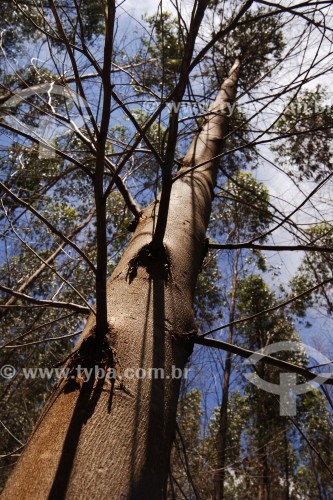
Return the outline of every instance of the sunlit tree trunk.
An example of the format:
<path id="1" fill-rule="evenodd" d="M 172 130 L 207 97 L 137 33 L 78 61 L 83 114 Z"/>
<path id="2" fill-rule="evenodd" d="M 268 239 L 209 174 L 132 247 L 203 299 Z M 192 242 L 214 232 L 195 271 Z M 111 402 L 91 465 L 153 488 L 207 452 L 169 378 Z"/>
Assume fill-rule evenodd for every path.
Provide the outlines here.
<path id="1" fill-rule="evenodd" d="M 206 230 L 209 220 L 217 167 L 213 158 L 221 152 L 228 125 L 228 104 L 234 100 L 239 64 L 236 62 L 210 110 L 205 124 L 191 145 L 172 188 L 164 246 L 153 250 L 150 246 L 158 212 L 158 201 L 145 209 L 130 243 L 107 285 L 109 330 L 106 344 L 96 351 L 94 347 L 94 319 L 90 316 L 74 356 L 67 362 L 70 367 L 75 362 L 87 367 L 110 367 L 112 359 L 107 357 L 111 350 L 118 376 L 114 383 L 91 378 L 89 382 L 69 380 L 62 381 L 47 403 L 41 418 L 3 493 L 3 499 L 114 499 L 127 498 L 148 500 L 163 498 L 166 490 L 170 451 L 173 440 L 180 379 L 174 377 L 176 368 L 183 369 L 192 350 L 191 337 L 196 331 L 192 304 L 196 282 L 204 254 Z M 165 372 L 164 379 L 125 377 L 125 369 L 130 377 L 141 367 L 140 377 L 152 368 L 162 368 Z M 198 169 L 191 168 L 203 163 Z"/>

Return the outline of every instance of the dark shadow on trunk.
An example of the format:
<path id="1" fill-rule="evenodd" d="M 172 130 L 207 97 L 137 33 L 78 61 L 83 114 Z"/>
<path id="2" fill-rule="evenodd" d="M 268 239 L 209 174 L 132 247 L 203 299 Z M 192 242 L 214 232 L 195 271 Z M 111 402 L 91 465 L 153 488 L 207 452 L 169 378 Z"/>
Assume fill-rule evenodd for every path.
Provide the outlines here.
<path id="1" fill-rule="evenodd" d="M 58 500 L 61 498 L 65 498 L 68 485 L 78 444 L 83 426 L 93 414 L 101 394 L 105 380 L 104 378 L 99 379 L 95 387 L 95 378 L 91 376 L 88 381 L 83 383 L 67 432 L 61 456 L 49 496 L 47 500 Z M 73 381 L 69 380 L 69 385 L 67 390 L 79 390 L 71 387 Z M 64 390 L 66 393 L 66 386 Z"/>
<path id="2" fill-rule="evenodd" d="M 132 442 L 132 450 L 130 459 L 131 461 L 131 465 L 130 469 L 131 473 L 131 477 L 130 484 L 134 484 L 135 480 L 134 475 L 135 471 L 136 457 L 138 451 L 138 447 L 140 443 L 140 437 L 138 434 L 139 423 L 140 413 L 140 404 L 142 393 L 142 385 L 139 383 L 138 385 L 135 410 L 135 415 L 134 419 L 136 424 Z M 146 313 L 143 331 L 142 338 L 142 348 L 141 352 L 140 361 L 141 366 L 145 365 L 144 364 L 145 352 L 145 348 L 149 327 L 149 313 L 152 291 L 152 283 L 150 280 L 149 285 L 147 298 Z"/>
<path id="3" fill-rule="evenodd" d="M 148 422 L 147 439 L 145 444 L 146 452 L 146 456 L 142 471 L 142 475 L 139 479 L 133 486 L 130 498 L 137 500 L 143 500 L 147 498 L 147 491 L 166 491 L 168 464 L 161 468 L 161 461 L 165 455 L 160 453 L 160 447 L 166 444 L 166 438 L 169 433 L 165 431 L 168 424 L 165 420 L 165 384 L 164 375 L 166 375 L 165 342 L 167 341 L 165 327 L 165 288 L 167 285 L 168 277 L 166 272 L 164 259 L 153 259 L 147 269 L 150 276 L 150 280 L 147 309 L 149 309 L 150 300 L 152 295 L 153 342 L 152 362 L 151 366 L 152 370 L 149 381 L 150 385 L 150 406 L 148 416 Z M 146 325 L 144 337 L 147 329 L 147 323 L 149 315 L 147 310 Z M 141 398 L 137 397 L 138 405 Z M 166 474 L 161 475 L 161 469 Z M 143 346 L 146 345 L 143 338 Z"/>

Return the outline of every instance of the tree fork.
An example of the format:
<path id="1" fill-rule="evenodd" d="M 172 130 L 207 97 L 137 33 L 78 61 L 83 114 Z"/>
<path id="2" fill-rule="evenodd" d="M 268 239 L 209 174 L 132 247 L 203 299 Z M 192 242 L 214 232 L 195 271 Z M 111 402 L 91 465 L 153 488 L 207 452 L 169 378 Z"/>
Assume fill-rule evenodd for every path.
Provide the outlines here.
<path id="1" fill-rule="evenodd" d="M 35 499 L 59 498 L 76 499 L 161 499 L 165 496 L 170 453 L 174 435 L 180 379 L 175 376 L 175 370 L 183 369 L 194 345 L 190 333 L 196 329 L 192 304 L 204 246 L 217 170 L 217 162 L 211 159 L 220 153 L 228 121 L 227 105 L 235 96 L 239 64 L 237 60 L 209 112 L 205 125 L 193 142 L 184 160 L 183 172 L 188 167 L 189 172 L 173 183 L 164 242 L 170 270 L 168 281 L 161 271 L 161 262 L 151 266 L 137 265 L 134 279 L 128 280 L 129 269 L 144 247 L 150 244 L 157 217 L 155 203 L 144 209 L 132 239 L 107 284 L 107 301 L 108 321 L 111 326 L 105 338 L 117 361 L 117 378 L 109 381 L 92 377 L 79 384 L 60 383 L 46 404 L 38 423 L 3 493 L 3 500 L 17 498 L 30 500 L 32 491 Z M 95 321 L 91 314 L 75 351 L 79 350 L 94 329 Z M 165 377 L 138 376 L 153 369 L 162 369 Z M 205 166 L 192 169 L 203 161 Z M 107 360 L 94 360 L 97 365 Z"/>

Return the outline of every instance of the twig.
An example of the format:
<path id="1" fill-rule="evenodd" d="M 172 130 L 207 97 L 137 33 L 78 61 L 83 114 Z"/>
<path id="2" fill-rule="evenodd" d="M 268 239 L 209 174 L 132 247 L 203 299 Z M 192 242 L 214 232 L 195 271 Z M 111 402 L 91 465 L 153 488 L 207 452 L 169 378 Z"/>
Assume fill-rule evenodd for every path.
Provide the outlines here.
<path id="1" fill-rule="evenodd" d="M 57 308 L 66 308 L 74 310 L 80 313 L 87 314 L 91 313 L 90 308 L 78 304 L 67 302 L 54 301 L 43 299 L 38 299 L 30 296 L 23 293 L 18 292 L 10 288 L 0 284 L 0 290 L 1 290 L 12 295 L 14 295 L 23 300 L 26 300 L 35 304 L 50 306 Z M 2 306 L 4 306 L 0 305 L 0 310 Z"/>

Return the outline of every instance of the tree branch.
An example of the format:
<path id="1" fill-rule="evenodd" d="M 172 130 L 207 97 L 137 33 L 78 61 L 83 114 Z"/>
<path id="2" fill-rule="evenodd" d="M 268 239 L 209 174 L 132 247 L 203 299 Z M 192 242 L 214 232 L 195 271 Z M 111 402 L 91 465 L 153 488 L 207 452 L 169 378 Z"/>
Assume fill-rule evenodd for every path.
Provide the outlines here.
<path id="1" fill-rule="evenodd" d="M 66 244 L 64 240 L 53 253 L 45 260 L 40 257 L 37 253 L 33 251 L 29 245 L 27 245 L 30 250 L 42 261 L 42 265 L 31 275 L 25 281 L 19 288 L 17 292 L 22 293 L 41 275 L 41 274 L 46 268 L 50 268 L 53 272 L 54 270 L 51 266 L 51 264 L 62 251 Z M 95 211 L 93 210 L 82 224 L 76 227 L 68 236 L 69 239 L 74 236 L 80 232 L 91 220 L 93 216 Z M 13 296 L 4 304 L 7 306 L 15 304 L 17 301 L 17 296 Z M 56 273 L 60 278 L 66 282 L 69 286 L 73 288 L 76 293 L 79 293 L 80 297 L 85 300 L 77 290 L 61 276 L 57 273 Z M 13 231 L 17 234 L 13 227 L 12 223 L 9 221 L 11 227 Z M 0 316 L 3 317 L 5 311 L 3 311 Z M 25 242 L 17 235 L 21 241 L 25 244 Z M 6 215 L 8 220 L 7 213 Z"/>
<path id="2" fill-rule="evenodd" d="M 297 373 L 309 380 L 312 380 L 322 375 L 313 373 L 305 368 L 293 364 L 264 354 L 259 352 L 255 352 L 220 340 L 202 338 L 202 336 L 198 336 L 193 338 L 195 344 L 203 345 L 208 347 L 212 347 L 238 355 L 244 358 L 248 358 L 254 355 L 262 362 L 290 372 Z M 333 377 L 329 378 L 322 376 L 322 383 L 333 385 Z"/>
<path id="3" fill-rule="evenodd" d="M 22 339 L 34 332 L 40 329 L 58 322 L 64 319 L 66 319 L 74 315 L 75 313 L 76 312 L 71 312 L 50 321 L 48 321 L 29 330 L 13 338 L 0 346 L 0 350 L 5 348 L 13 342 L 17 342 L 17 341 Z M 0 306 L 2 307 L 6 307 L 6 305 L 4 306 Z"/>
<path id="4" fill-rule="evenodd" d="M 172 170 L 175 154 L 178 135 L 178 120 L 179 110 L 172 109 L 170 113 L 167 144 L 166 151 L 162 167 L 162 186 L 157 220 L 155 230 L 152 241 L 152 245 L 155 249 L 159 247 L 163 244 L 163 240 L 166 229 L 169 209 L 169 203 L 173 181 L 172 176 Z M 173 98 L 176 104 L 182 100 L 186 87 L 191 69 L 190 64 L 192 59 L 195 43 L 202 20 L 208 5 L 208 0 L 198 0 L 195 12 L 193 11 L 189 32 L 184 50 L 184 55 L 182 62 L 179 79 L 175 90 Z"/>
<path id="5" fill-rule="evenodd" d="M 1 347 L 1 349 L 12 349 L 21 348 L 33 345 L 39 345 L 39 344 L 51 341 L 55 341 L 62 340 L 66 338 L 70 338 L 82 334 L 82 329 L 81 331 L 61 336 L 56 337 L 52 337 L 39 340 L 21 344 L 11 345 L 13 344 L 8 344 L 5 346 Z"/>
<path id="6" fill-rule="evenodd" d="M 231 322 L 215 328 L 205 333 L 200 335 L 200 338 L 203 338 L 210 334 L 211 334 L 232 325 L 236 325 L 256 318 L 262 315 L 272 312 L 281 308 L 311 293 L 321 287 L 325 285 L 333 282 L 333 278 L 329 278 L 299 294 L 270 308 L 265 309 L 257 313 Z"/>
<path id="7" fill-rule="evenodd" d="M 107 294 L 106 290 L 107 276 L 107 245 L 106 222 L 106 196 L 104 195 L 105 161 L 106 144 L 110 120 L 112 91 L 111 70 L 113 47 L 113 38 L 116 6 L 114 0 L 106 0 L 104 9 L 105 27 L 104 50 L 104 58 L 102 71 L 103 99 L 100 129 L 97 134 L 96 149 L 96 164 L 94 176 L 94 193 L 96 212 L 97 263 L 96 284 L 96 338 L 101 342 L 108 329 L 107 313 Z"/>
<path id="8" fill-rule="evenodd" d="M 57 308 L 66 308 L 71 309 L 83 314 L 88 314 L 91 312 L 89 308 L 84 306 L 79 305 L 74 303 L 67 302 L 63 302 L 41 299 L 37 299 L 28 295 L 15 291 L 10 288 L 0 284 L 0 290 L 6 293 L 17 296 L 17 297 L 35 304 L 49 306 Z M 0 303 L 0 309 L 3 307 Z"/>
<path id="9" fill-rule="evenodd" d="M 94 265 L 83 251 L 74 243 L 60 231 L 52 224 L 42 215 L 34 208 L 29 204 L 17 196 L 8 188 L 0 181 L 0 186 L 4 191 L 8 195 L 16 202 L 20 205 L 27 209 L 40 220 L 55 234 L 74 249 L 87 263 L 92 270 L 95 275 L 97 271 Z"/>
<path id="10" fill-rule="evenodd" d="M 222 244 L 210 242 L 208 244 L 208 248 L 215 249 L 225 249 L 229 250 L 242 249 L 261 250 L 268 251 L 314 251 L 324 253 L 333 253 L 333 247 L 320 246 L 310 245 L 312 244 L 304 245 L 263 245 L 251 243 L 243 242 L 245 243 L 230 243 Z"/>

